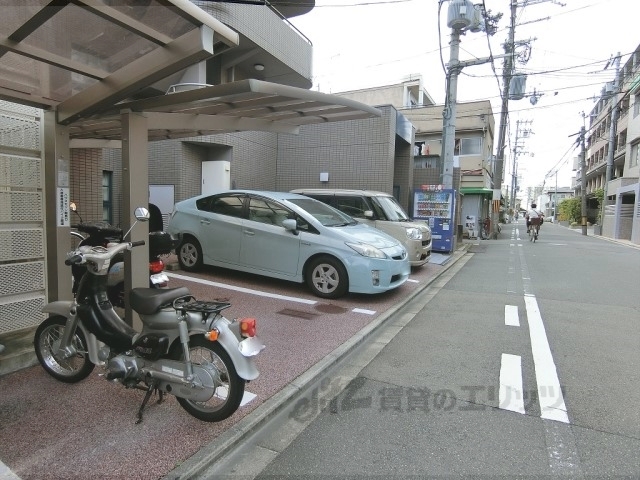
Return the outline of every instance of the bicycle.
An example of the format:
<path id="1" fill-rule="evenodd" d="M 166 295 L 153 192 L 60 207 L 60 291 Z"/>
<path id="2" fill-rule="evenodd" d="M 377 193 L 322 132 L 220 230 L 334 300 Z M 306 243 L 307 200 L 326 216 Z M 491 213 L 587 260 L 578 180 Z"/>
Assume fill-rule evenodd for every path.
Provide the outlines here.
<path id="1" fill-rule="evenodd" d="M 540 224 L 540 219 L 538 218 L 534 218 L 530 220 L 529 233 L 529 237 L 530 241 L 535 242 L 537 239 L 539 234 Z"/>

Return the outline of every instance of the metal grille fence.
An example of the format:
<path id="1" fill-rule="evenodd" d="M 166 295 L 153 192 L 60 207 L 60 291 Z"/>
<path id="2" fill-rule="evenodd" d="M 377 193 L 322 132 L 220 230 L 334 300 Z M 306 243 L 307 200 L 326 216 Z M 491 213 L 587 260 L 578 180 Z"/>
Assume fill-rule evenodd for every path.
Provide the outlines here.
<path id="1" fill-rule="evenodd" d="M 41 144 L 41 110 L 0 100 L 0 280 L 0 334 L 11 332 L 35 326 L 45 318 L 41 310 L 45 303 L 46 279 L 44 228 L 44 210 Z"/>

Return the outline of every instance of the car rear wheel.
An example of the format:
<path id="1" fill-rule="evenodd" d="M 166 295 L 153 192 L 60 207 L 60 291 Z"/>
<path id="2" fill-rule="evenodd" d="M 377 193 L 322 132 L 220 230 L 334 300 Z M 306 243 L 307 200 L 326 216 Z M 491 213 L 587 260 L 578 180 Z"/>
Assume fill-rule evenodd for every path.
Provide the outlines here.
<path id="1" fill-rule="evenodd" d="M 199 270 L 203 266 L 202 249 L 198 241 L 192 237 L 185 237 L 180 244 L 177 250 L 177 255 L 179 264 L 182 270 L 190 272 Z"/>
<path id="2" fill-rule="evenodd" d="M 349 281 L 347 272 L 342 263 L 332 257 L 326 256 L 322 256 L 313 260 L 308 266 L 306 273 L 306 280 L 307 284 L 314 294 L 319 297 L 332 299 L 340 297 L 347 293 Z"/>

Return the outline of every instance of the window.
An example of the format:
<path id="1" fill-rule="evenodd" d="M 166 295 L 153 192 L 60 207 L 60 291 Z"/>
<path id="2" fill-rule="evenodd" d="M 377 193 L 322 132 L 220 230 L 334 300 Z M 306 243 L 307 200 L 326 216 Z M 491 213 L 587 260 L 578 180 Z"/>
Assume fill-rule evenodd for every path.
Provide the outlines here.
<path id="1" fill-rule="evenodd" d="M 102 182 L 102 192 L 103 212 L 103 216 L 102 220 L 106 222 L 111 224 L 113 219 L 112 204 L 113 200 L 112 195 L 112 172 L 108 171 L 103 171 Z"/>
<path id="2" fill-rule="evenodd" d="M 638 166 L 638 164 L 640 153 L 640 143 L 636 143 L 631 146 L 630 164 L 629 162 L 630 167 L 634 167 Z"/>
<path id="3" fill-rule="evenodd" d="M 353 217 L 360 218 L 364 218 L 364 212 L 372 209 L 366 202 L 364 198 L 360 196 L 336 196 L 335 199 L 337 209 Z"/>
<path id="4" fill-rule="evenodd" d="M 466 155 L 481 155 L 482 149 L 482 138 L 478 137 L 473 137 L 469 138 L 460 138 L 455 140 L 454 156 L 455 155 L 461 156 Z"/>
<path id="5" fill-rule="evenodd" d="M 280 204 L 264 199 L 251 197 L 249 207 L 249 220 L 262 223 L 279 226 L 282 226 L 283 221 L 289 218 L 294 218 L 294 214 Z"/>
<path id="6" fill-rule="evenodd" d="M 637 117 L 640 113 L 640 92 L 639 92 L 634 95 L 634 99 L 633 118 Z"/>
<path id="7" fill-rule="evenodd" d="M 227 195 L 223 196 L 213 196 L 200 199 L 196 202 L 197 208 L 200 210 L 207 211 L 213 213 L 235 217 L 242 217 L 243 213 L 243 203 L 244 197 L 241 195 Z"/>

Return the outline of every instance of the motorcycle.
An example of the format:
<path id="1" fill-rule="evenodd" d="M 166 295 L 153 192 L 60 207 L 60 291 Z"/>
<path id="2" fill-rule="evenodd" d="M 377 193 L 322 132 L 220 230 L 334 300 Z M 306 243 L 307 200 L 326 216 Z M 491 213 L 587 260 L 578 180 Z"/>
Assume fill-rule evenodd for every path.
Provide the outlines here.
<path id="1" fill-rule="evenodd" d="M 129 298 L 132 309 L 139 314 L 143 326 L 141 332 L 134 330 L 116 312 L 107 296 L 109 267 L 114 258 L 125 251 L 145 244 L 141 241 L 112 243 L 105 247 L 85 245 L 68 253 L 65 265 L 83 265 L 87 270 L 81 279 L 77 293 L 72 301 L 53 301 L 42 309 L 50 315 L 36 329 L 34 343 L 37 358 L 47 373 L 61 382 L 76 383 L 87 377 L 97 365 L 105 369 L 104 379 L 147 392 L 138 411 L 136 424 L 142 421 L 143 411 L 155 391 L 159 396 L 158 403 L 162 403 L 164 394 L 172 394 L 189 414 L 208 423 L 226 419 L 238 409 L 244 393 L 245 384 L 260 375 L 252 359 L 265 347 L 256 335 L 256 318 L 228 319 L 220 313 L 231 305 L 227 302 L 195 300 L 187 287 L 160 289 L 142 287 L 132 289 Z M 136 221 L 124 238 L 139 221 L 148 221 L 149 213 L 146 208 L 136 208 Z"/>
<path id="2" fill-rule="evenodd" d="M 162 231 L 162 221 L 161 214 L 158 209 L 156 216 L 154 230 L 149 232 L 149 286 L 153 288 L 164 288 L 168 286 L 169 279 L 165 272 L 165 265 L 161 258 L 162 255 L 168 255 L 177 245 L 177 241 L 169 233 Z M 77 205 L 72 202 L 70 208 L 80 219 L 80 223 L 71 225 L 73 229 L 70 234 L 78 241 L 77 245 L 106 246 L 111 242 L 119 242 L 122 238 L 122 229 L 105 222 L 84 223 L 77 209 Z M 124 257 L 122 253 L 110 266 L 107 285 L 109 299 L 116 308 L 125 308 L 124 287 Z M 76 294 L 80 280 L 85 271 L 84 267 L 72 266 L 73 283 L 72 292 Z M 150 203 L 150 207 L 157 209 L 154 205 Z"/>

